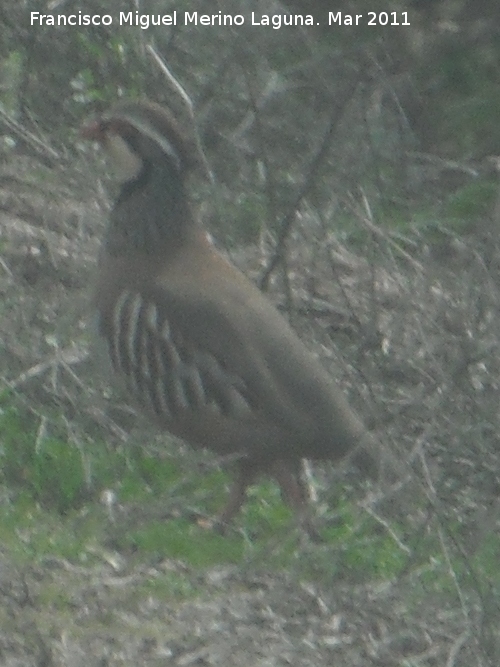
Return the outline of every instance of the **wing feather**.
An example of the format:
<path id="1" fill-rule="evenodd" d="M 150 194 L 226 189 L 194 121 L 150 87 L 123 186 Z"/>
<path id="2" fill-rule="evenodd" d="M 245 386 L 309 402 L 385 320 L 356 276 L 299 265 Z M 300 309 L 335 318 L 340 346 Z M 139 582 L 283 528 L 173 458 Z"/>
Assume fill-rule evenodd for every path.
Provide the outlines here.
<path id="1" fill-rule="evenodd" d="M 244 380 L 223 365 L 210 350 L 199 346 L 199 341 L 190 339 L 189 331 L 179 326 L 176 318 L 168 316 L 168 309 L 161 308 L 146 295 L 132 291 L 124 291 L 116 301 L 110 327 L 104 328 L 112 361 L 117 373 L 123 376 L 129 388 L 139 403 L 150 409 L 165 422 L 173 422 L 177 419 L 185 419 L 185 412 L 192 412 L 193 418 L 198 417 L 208 410 L 236 420 L 253 411 Z"/>

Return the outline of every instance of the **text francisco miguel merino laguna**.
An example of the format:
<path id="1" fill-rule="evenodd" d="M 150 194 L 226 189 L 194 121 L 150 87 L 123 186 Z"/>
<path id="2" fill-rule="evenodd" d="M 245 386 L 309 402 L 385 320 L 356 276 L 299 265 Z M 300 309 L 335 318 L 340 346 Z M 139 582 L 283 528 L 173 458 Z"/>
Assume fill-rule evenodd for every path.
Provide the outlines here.
<path id="1" fill-rule="evenodd" d="M 151 26 L 177 26 L 184 18 L 184 25 L 221 26 L 240 26 L 246 23 L 245 17 L 241 14 L 223 14 L 219 11 L 215 14 L 201 14 L 197 12 L 180 12 L 176 10 L 169 14 L 139 14 L 139 12 L 120 12 L 117 21 L 118 25 L 138 26 L 143 29 L 147 29 Z M 408 12 L 368 12 L 366 16 L 359 14 L 348 14 L 339 12 L 328 12 L 326 19 L 329 25 L 355 26 L 359 24 L 405 26 L 410 25 L 408 18 Z M 32 10 L 31 15 L 31 25 L 62 26 L 87 26 L 112 25 L 115 19 L 109 14 L 85 14 L 80 11 L 74 14 L 43 14 Z M 284 26 L 310 26 L 320 23 L 310 14 L 263 14 L 252 12 L 249 23 L 254 26 L 267 26 L 278 29 Z"/>

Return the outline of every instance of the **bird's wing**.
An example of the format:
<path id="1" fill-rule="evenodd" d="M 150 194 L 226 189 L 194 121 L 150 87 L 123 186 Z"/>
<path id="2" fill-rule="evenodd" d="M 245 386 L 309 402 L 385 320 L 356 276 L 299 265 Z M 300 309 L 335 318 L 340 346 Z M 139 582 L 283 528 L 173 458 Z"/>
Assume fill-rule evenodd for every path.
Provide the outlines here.
<path id="1" fill-rule="evenodd" d="M 142 404 L 150 408 L 167 428 L 185 439 L 224 453 L 242 450 L 248 453 L 261 452 L 271 440 L 275 456 L 281 448 L 284 455 L 332 457 L 343 455 L 364 428 L 327 374 L 308 352 L 278 313 L 257 290 L 240 290 L 238 284 L 216 291 L 170 289 L 166 283 L 137 290 L 132 289 L 122 292 L 104 329 L 115 369 L 125 377 L 130 390 Z"/>
<path id="2" fill-rule="evenodd" d="M 109 315 L 101 318 L 100 329 L 107 341 L 112 362 L 117 373 L 123 377 L 131 393 L 171 431 L 187 440 L 223 453 L 238 451 L 257 453 L 266 448 L 266 441 L 271 439 L 288 449 L 286 430 L 267 415 L 264 407 L 270 399 L 272 380 L 264 363 L 249 349 L 247 340 L 217 306 L 217 302 L 171 293 L 166 288 L 150 288 L 139 291 L 131 289 L 122 292 Z"/>

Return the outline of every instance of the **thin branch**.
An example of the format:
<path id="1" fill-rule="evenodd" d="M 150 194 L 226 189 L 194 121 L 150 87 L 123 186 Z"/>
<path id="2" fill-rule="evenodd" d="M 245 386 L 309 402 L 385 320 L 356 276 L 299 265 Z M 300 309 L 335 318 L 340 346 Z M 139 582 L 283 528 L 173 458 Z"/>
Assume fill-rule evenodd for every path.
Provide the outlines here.
<path id="1" fill-rule="evenodd" d="M 443 528 L 439 521 L 437 532 L 441 547 L 448 569 L 448 571 L 454 584 L 465 620 L 468 626 L 470 625 L 470 617 L 465 595 L 460 585 L 457 573 L 453 565 L 449 549 L 447 545 Z"/>
<path id="2" fill-rule="evenodd" d="M 445 667 L 455 667 L 458 656 L 460 652 L 466 643 L 469 639 L 471 634 L 469 628 L 459 635 L 453 644 L 449 652 Z"/>
<path id="3" fill-rule="evenodd" d="M 62 155 L 37 136 L 36 136 L 14 119 L 0 107 L 0 119 L 9 130 L 40 155 L 51 163 L 56 162 L 61 162 L 63 159 Z"/>
<path id="4" fill-rule="evenodd" d="M 148 44 L 146 49 L 162 72 L 169 84 L 181 99 L 187 111 L 190 120 L 195 130 L 195 136 L 196 146 L 200 154 L 203 166 L 209 179 L 212 184 L 216 181 L 204 151 L 202 147 L 195 119 L 193 102 L 184 88 L 171 71 L 152 45 Z"/>
<path id="5" fill-rule="evenodd" d="M 264 291 L 268 288 L 270 277 L 278 265 L 283 261 L 285 253 L 285 244 L 291 230 L 296 217 L 296 213 L 302 201 L 314 186 L 316 177 L 330 149 L 338 124 L 354 94 L 358 84 L 358 80 L 352 76 L 351 83 L 333 106 L 333 110 L 318 149 L 310 162 L 306 176 L 302 185 L 299 189 L 295 198 L 291 203 L 288 212 L 284 215 L 279 224 L 279 231 L 275 251 L 268 263 L 259 281 L 260 287 Z"/>
<path id="6" fill-rule="evenodd" d="M 19 375 L 15 380 L 7 382 L 9 389 L 15 390 L 33 378 L 38 377 L 46 372 L 55 368 L 61 365 L 68 369 L 70 365 L 78 364 L 85 360 L 89 354 L 87 350 L 79 350 L 73 346 L 58 351 L 45 360 L 34 365 Z"/>
<path id="7" fill-rule="evenodd" d="M 371 317 L 371 326 L 370 328 L 372 335 L 376 337 L 379 331 L 379 314 L 377 294 L 377 268 L 375 258 L 376 243 L 375 239 L 375 235 L 372 230 L 371 236 L 370 249 L 370 260 L 369 264 L 370 274 L 370 282 L 369 286 L 370 292 L 370 297 L 369 302 Z M 365 218 L 371 225 L 371 227 L 376 228 L 371 207 L 367 197 L 362 187 L 360 189 L 362 197 L 365 214 Z"/>
<path id="8" fill-rule="evenodd" d="M 387 532 L 396 544 L 402 551 L 408 555 L 412 555 L 412 550 L 406 545 L 402 542 L 394 530 L 390 525 L 388 521 L 384 519 L 378 514 L 366 503 L 361 503 L 361 507 L 377 522 L 382 525 Z"/>
<path id="9" fill-rule="evenodd" d="M 345 304 L 353 321 L 358 324 L 360 323 L 360 319 L 356 313 L 351 300 L 348 295 L 344 285 L 341 279 L 332 254 L 332 244 L 328 237 L 328 231 L 325 216 L 322 211 L 318 209 L 318 214 L 326 248 L 328 261 L 332 275 L 339 289 Z M 335 213 L 338 207 L 338 202 L 335 202 L 333 209 L 329 211 L 328 218 L 332 217 Z"/>
<path id="10" fill-rule="evenodd" d="M 351 197 L 349 204 L 352 211 L 369 231 L 376 236 L 382 239 L 390 245 L 394 249 L 417 270 L 422 273 L 426 272 L 423 265 L 415 259 L 397 243 L 393 240 L 389 234 L 374 224 L 372 215 L 371 217 L 369 204 L 363 192 L 362 191 L 362 196 L 365 213 L 361 212 L 358 206 L 353 202 L 353 198 Z"/>
<path id="11" fill-rule="evenodd" d="M 267 155 L 263 124 L 261 118 L 261 110 L 265 96 L 275 89 L 275 77 L 273 73 L 258 101 L 254 94 L 253 85 L 247 70 L 242 67 L 243 74 L 247 89 L 248 96 L 250 103 L 250 114 L 253 118 L 255 125 L 259 151 L 264 170 L 265 185 L 265 189 L 267 201 L 267 215 L 268 221 L 267 230 L 269 226 L 269 221 L 274 221 L 276 217 L 277 206 L 276 205 L 276 181 L 273 175 L 270 162 Z M 286 252 L 286 247 L 283 248 L 281 267 L 282 267 L 283 288 L 285 296 L 286 309 L 289 317 L 293 318 L 294 308 L 293 298 L 288 271 Z M 261 225 L 260 233 L 261 239 L 263 230 Z"/>
<path id="12" fill-rule="evenodd" d="M 148 44 L 146 48 L 166 78 L 168 82 L 179 96 L 180 96 L 184 104 L 188 111 L 190 118 L 194 121 L 194 106 L 189 96 L 184 88 L 172 73 L 168 67 L 152 45 Z"/>

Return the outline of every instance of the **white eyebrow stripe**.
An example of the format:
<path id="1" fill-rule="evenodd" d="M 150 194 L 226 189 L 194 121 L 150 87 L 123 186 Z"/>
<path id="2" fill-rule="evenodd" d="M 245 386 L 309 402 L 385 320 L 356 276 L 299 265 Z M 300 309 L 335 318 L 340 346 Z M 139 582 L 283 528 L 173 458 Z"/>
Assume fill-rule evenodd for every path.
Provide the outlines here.
<path id="1" fill-rule="evenodd" d="M 161 134 L 148 122 L 142 123 L 133 119 L 127 118 L 127 122 L 141 133 L 147 136 L 160 146 L 164 152 L 174 160 L 176 168 L 180 170 L 181 164 L 181 160 L 179 155 L 172 144 L 165 135 Z"/>

